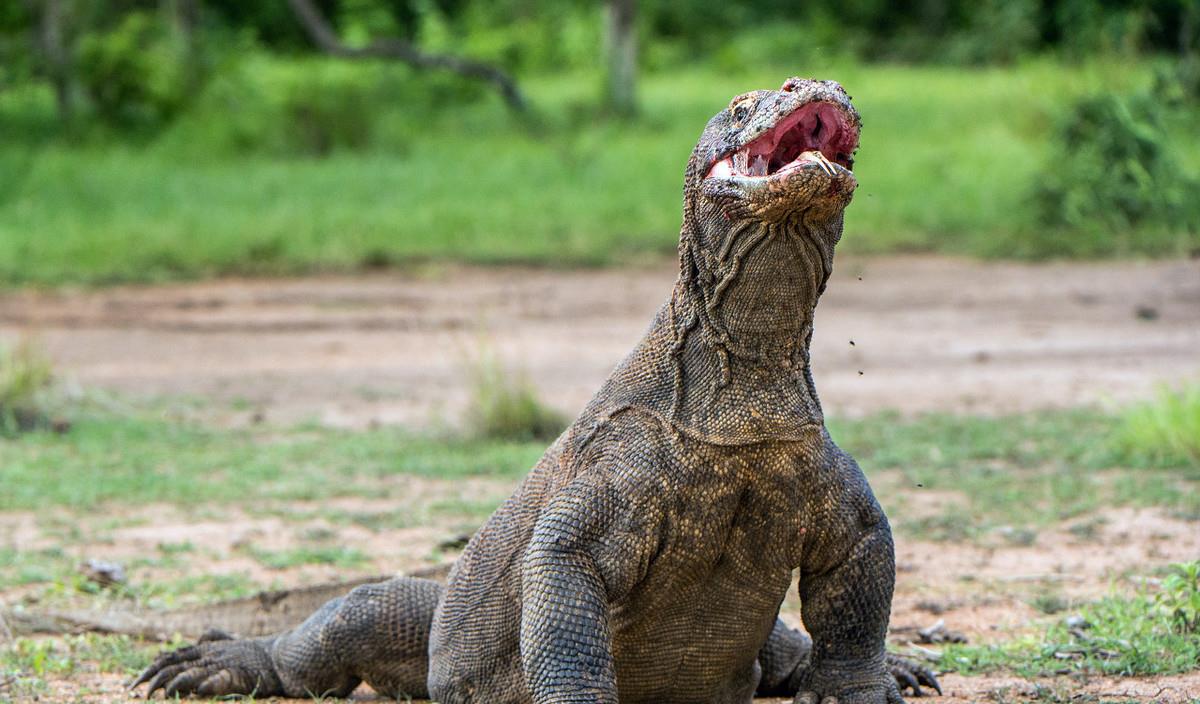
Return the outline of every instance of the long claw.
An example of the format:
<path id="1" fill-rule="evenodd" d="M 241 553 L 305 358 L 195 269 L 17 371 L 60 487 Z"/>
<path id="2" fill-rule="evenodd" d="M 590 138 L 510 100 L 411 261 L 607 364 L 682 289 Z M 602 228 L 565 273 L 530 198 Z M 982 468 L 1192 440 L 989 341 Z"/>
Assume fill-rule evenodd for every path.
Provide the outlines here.
<path id="1" fill-rule="evenodd" d="M 920 697 L 925 695 L 918 685 L 923 685 L 936 691 L 939 695 L 943 694 L 940 684 L 933 672 L 920 664 L 890 653 L 887 657 L 889 668 L 895 678 L 901 690 L 912 689 L 914 697 Z"/>
<path id="2" fill-rule="evenodd" d="M 912 673 L 906 670 L 897 670 L 893 673 L 899 682 L 900 688 L 902 692 L 906 690 L 911 690 L 913 696 L 918 698 L 923 696 L 923 691 L 921 690 L 919 681 Z"/>
<path id="3" fill-rule="evenodd" d="M 177 650 L 161 653 L 154 660 L 129 687 L 132 689 L 149 680 L 159 671 L 165 668 L 185 662 L 197 659 L 201 656 L 200 649 L 195 646 L 187 646 Z"/>
<path id="4" fill-rule="evenodd" d="M 169 699 L 174 698 L 178 695 L 187 695 L 195 692 L 197 686 L 201 684 L 203 680 L 207 679 L 207 672 L 203 667 L 197 666 L 188 669 L 181 673 L 171 680 L 164 690 L 164 696 Z"/>
<path id="5" fill-rule="evenodd" d="M 932 672 L 924 668 L 920 668 L 918 672 L 918 678 L 921 683 L 932 688 L 937 692 L 939 696 L 943 695 L 943 692 L 938 681 Z"/>
<path id="6" fill-rule="evenodd" d="M 160 670 L 150 679 L 146 695 L 146 699 L 151 699 L 156 691 L 163 688 L 173 681 L 177 675 L 188 670 L 192 666 L 188 663 L 179 663 Z"/>

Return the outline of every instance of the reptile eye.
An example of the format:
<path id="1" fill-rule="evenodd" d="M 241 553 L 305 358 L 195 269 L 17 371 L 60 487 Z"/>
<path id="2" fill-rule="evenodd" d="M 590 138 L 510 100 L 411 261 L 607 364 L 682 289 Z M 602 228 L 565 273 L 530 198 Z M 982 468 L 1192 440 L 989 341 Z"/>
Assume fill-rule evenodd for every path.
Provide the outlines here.
<path id="1" fill-rule="evenodd" d="M 732 107 L 732 115 L 735 123 L 740 124 L 744 122 L 750 116 L 752 105 L 752 101 L 748 99 L 740 102 Z"/>

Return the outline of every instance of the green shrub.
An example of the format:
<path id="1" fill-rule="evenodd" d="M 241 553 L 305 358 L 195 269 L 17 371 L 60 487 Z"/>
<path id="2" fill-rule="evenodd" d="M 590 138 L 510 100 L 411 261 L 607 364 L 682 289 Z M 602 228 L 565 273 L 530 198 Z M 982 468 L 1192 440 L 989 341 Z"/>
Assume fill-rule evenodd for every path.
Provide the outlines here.
<path id="1" fill-rule="evenodd" d="M 404 154 L 423 132 L 446 120 L 449 109 L 496 97 L 489 91 L 480 89 L 476 83 L 445 72 L 422 72 L 388 61 L 345 61 L 319 57 L 278 59 L 246 46 L 238 57 L 214 72 L 197 100 L 162 139 L 166 151 L 182 156 L 213 160 L 228 156 L 322 157 L 341 152 L 383 152 L 389 155 Z"/>
<path id="2" fill-rule="evenodd" d="M 1145 93 L 1131 96 L 1104 94 L 1079 100 L 1059 126 L 1053 154 L 1037 180 L 1033 196 L 1038 223 L 1046 230 L 1025 238 L 1024 244 L 1030 255 L 1145 253 L 1180 253 L 1200 232 L 1200 201 L 1194 197 L 1200 184 L 1184 172 L 1172 152 L 1165 126 L 1170 116 L 1163 100 Z"/>
<path id="3" fill-rule="evenodd" d="M 124 16 L 116 26 L 106 31 L 96 31 L 82 36 L 78 49 L 77 76 L 84 91 L 89 97 L 97 116 L 107 124 L 119 126 L 154 126 L 167 121 L 177 113 L 189 96 L 192 65 L 183 40 L 157 14 L 136 10 Z"/>
<path id="4" fill-rule="evenodd" d="M 27 341 L 10 348 L 0 347 L 0 433 L 8 434 L 49 425 L 49 419 L 46 409 L 46 397 L 53 383 L 53 375 L 49 360 Z"/>
<path id="5" fill-rule="evenodd" d="M 314 82 L 309 84 L 291 86 L 284 100 L 284 126 L 289 146 L 296 152 L 316 156 L 325 156 L 337 149 L 360 149 L 369 144 L 373 125 L 370 118 L 371 100 L 364 88 L 351 84 L 331 82 L 327 83 Z"/>
<path id="6" fill-rule="evenodd" d="M 1177 632 L 1184 634 L 1200 634 L 1200 562 L 1172 564 L 1169 574 L 1162 580 L 1162 589 L 1158 597 L 1158 604 L 1163 611 L 1170 616 Z"/>
<path id="7" fill-rule="evenodd" d="M 1185 108 L 1200 102 L 1200 50 L 1155 70 L 1153 93 L 1161 97 L 1168 104 Z"/>
<path id="8" fill-rule="evenodd" d="M 719 70 L 732 73 L 743 71 L 746 66 L 771 65 L 785 61 L 787 66 L 794 67 L 826 63 L 852 55 L 857 48 L 853 37 L 848 39 L 842 35 L 844 31 L 835 17 L 814 12 L 812 17 L 804 23 L 779 21 L 765 24 L 735 34 L 727 41 L 721 43 L 712 54 L 713 65 Z"/>
<path id="9" fill-rule="evenodd" d="M 1039 40 L 1039 3 L 1033 0 L 979 0 L 966 18 L 966 28 L 945 38 L 944 58 L 953 63 L 972 64 L 1011 64 L 1032 50 Z"/>
<path id="10" fill-rule="evenodd" d="M 1114 439 L 1115 450 L 1120 460 L 1134 465 L 1179 466 L 1200 466 L 1200 385 L 1193 385 L 1179 391 L 1161 390 L 1154 400 L 1133 406 L 1124 413 L 1122 425 Z"/>
<path id="11" fill-rule="evenodd" d="M 472 395 L 467 417 L 469 429 L 479 437 L 498 440 L 552 440 L 564 429 L 567 420 L 559 413 L 543 405 L 530 383 L 522 375 L 505 370 L 494 358 L 484 356 L 471 371 Z"/>

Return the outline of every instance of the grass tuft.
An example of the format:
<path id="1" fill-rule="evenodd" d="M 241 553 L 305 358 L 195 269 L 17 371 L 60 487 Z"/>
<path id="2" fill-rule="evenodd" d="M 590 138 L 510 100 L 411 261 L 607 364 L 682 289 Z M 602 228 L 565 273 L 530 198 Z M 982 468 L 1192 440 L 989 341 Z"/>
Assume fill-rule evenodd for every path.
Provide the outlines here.
<path id="1" fill-rule="evenodd" d="M 506 370 L 493 357 L 485 356 L 478 361 L 470 371 L 472 383 L 471 402 L 467 412 L 468 425 L 473 434 L 480 438 L 492 440 L 524 441 L 535 440 L 549 441 L 555 438 L 567 426 L 567 419 L 560 413 L 544 405 L 537 396 L 536 391 L 523 374 Z"/>
<path id="2" fill-rule="evenodd" d="M 24 340 L 9 348 L 0 346 L 0 433 L 9 434 L 48 426 L 50 421 L 47 409 L 47 398 L 54 381 L 50 360 L 32 343 Z"/>
<path id="3" fill-rule="evenodd" d="M 1138 466 L 1200 466 L 1200 383 L 1178 391 L 1162 389 L 1154 400 L 1130 407 L 1122 416 L 1122 424 L 1114 440 L 1116 453 L 1125 461 Z"/>

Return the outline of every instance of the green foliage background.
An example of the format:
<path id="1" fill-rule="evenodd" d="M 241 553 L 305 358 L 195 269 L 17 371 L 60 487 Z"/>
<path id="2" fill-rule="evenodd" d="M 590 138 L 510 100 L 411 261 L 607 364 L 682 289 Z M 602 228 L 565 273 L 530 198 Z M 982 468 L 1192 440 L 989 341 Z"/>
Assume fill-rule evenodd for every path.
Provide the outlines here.
<path id="1" fill-rule="evenodd" d="M 108 283 L 237 274 L 279 274 L 398 265 L 430 259 L 568 265 L 621 263 L 674 250 L 682 166 L 701 125 L 733 95 L 797 74 L 836 78 L 848 86 L 865 118 L 858 197 L 849 214 L 845 248 L 862 252 L 931 251 L 1006 257 L 1185 255 L 1200 249 L 1200 142 L 1193 137 L 1200 116 L 1199 7 L 1186 0 L 1059 0 L 796 3 L 643 0 L 639 5 L 639 114 L 620 120 L 603 105 L 604 20 L 601 2 L 534 0 L 322 0 L 317 3 L 349 45 L 397 36 L 424 50 L 488 61 L 513 74 L 531 101 L 529 114 L 513 115 L 488 86 L 443 72 L 417 71 L 393 62 L 332 59 L 315 51 L 283 0 L 57 0 L 67 60 L 58 70 L 39 45 L 49 0 L 0 7 L 0 284 Z M 65 85 L 69 112 L 56 99 L 55 82 Z"/>

